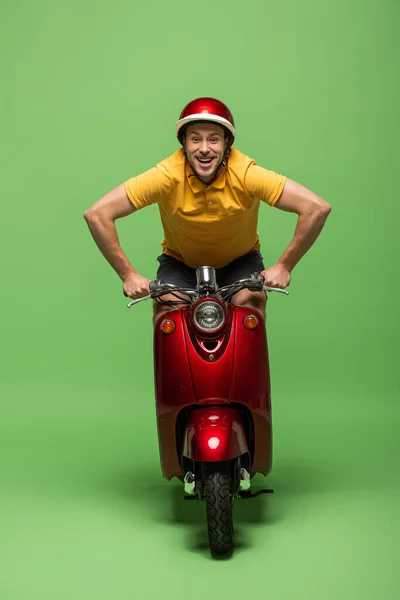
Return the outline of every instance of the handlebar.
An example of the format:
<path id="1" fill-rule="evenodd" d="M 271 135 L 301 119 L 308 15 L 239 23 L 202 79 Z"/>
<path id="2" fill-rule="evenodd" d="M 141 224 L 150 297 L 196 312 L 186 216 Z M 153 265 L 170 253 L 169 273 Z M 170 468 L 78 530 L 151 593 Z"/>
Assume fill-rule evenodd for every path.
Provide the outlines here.
<path id="1" fill-rule="evenodd" d="M 159 280 L 160 281 L 152 281 L 149 286 L 150 290 L 150 294 L 140 298 L 131 301 L 127 306 L 129 308 L 138 303 L 151 298 L 157 298 L 172 292 L 181 292 L 196 299 L 202 295 L 198 290 L 190 288 L 185 288 L 173 284 L 165 283 Z M 283 293 L 281 294 L 289 295 L 288 290 L 262 285 L 255 278 L 239 280 L 229 285 L 217 289 L 211 294 L 219 295 L 226 291 L 237 289 L 238 292 L 242 289 L 249 289 L 253 291 L 261 291 Z"/>

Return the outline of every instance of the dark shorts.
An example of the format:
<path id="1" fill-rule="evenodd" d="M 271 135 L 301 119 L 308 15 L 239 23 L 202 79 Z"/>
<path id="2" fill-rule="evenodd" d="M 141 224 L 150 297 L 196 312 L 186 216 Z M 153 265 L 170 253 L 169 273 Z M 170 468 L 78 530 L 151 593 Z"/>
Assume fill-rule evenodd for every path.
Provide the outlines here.
<path id="1" fill-rule="evenodd" d="M 236 259 L 224 267 L 216 269 L 216 279 L 219 287 L 231 284 L 237 280 L 249 277 L 253 273 L 265 270 L 261 253 L 257 249 Z M 166 283 L 172 283 L 183 287 L 192 288 L 196 288 L 196 269 L 187 266 L 182 262 L 166 254 L 162 254 L 156 258 L 160 264 L 157 273 L 157 279 L 161 279 Z"/>

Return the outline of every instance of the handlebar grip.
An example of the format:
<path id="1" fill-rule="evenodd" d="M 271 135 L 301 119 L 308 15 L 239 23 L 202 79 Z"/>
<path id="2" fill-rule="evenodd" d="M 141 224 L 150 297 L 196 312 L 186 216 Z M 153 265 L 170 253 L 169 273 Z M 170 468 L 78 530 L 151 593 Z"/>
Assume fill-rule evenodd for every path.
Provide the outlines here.
<path id="1" fill-rule="evenodd" d="M 151 281 L 149 285 L 150 294 L 154 292 L 157 288 L 158 284 L 161 280 L 157 281 L 159 282 L 155 281 Z M 125 297 L 129 297 L 128 296 L 123 289 L 123 293 Z"/>
<path id="2" fill-rule="evenodd" d="M 151 293 L 152 293 L 157 290 L 158 285 L 157 287 L 157 282 L 155 281 L 151 281 L 149 285 L 150 294 Z"/>

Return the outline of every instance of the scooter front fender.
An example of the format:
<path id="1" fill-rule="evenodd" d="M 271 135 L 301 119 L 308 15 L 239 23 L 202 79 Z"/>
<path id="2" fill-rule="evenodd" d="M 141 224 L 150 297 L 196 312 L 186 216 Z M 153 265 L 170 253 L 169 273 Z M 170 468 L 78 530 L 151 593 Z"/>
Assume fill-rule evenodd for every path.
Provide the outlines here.
<path id="1" fill-rule="evenodd" d="M 240 456 L 249 452 L 246 437 L 239 413 L 234 408 L 226 407 L 205 407 L 192 410 L 185 424 L 182 455 L 191 460 L 205 462 L 226 461 Z"/>

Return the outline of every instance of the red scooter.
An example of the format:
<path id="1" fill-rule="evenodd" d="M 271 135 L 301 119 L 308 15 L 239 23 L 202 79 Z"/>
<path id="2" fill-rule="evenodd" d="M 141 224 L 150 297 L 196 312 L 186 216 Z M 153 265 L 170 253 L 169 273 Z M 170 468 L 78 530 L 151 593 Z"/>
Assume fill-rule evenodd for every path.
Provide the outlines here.
<path id="1" fill-rule="evenodd" d="M 164 477 L 169 480 L 177 476 L 183 483 L 187 499 L 206 500 L 209 547 L 214 558 L 229 557 L 234 549 L 232 499 L 252 497 L 249 480 L 257 473 L 267 474 L 271 471 L 272 452 L 270 381 L 267 343 L 264 320 L 258 312 L 231 304 L 230 300 L 235 293 L 245 288 L 254 291 L 273 291 L 288 294 L 286 290 L 264 286 L 263 276 L 255 272 L 251 277 L 221 288 L 217 286 L 215 268 L 203 266 L 196 271 L 197 283 L 196 289 L 188 289 L 158 280 L 150 283 L 150 295 L 130 302 L 128 307 L 149 298 L 168 305 L 161 297 L 173 293 L 182 306 L 163 313 L 156 321 L 154 331 L 154 366 L 156 397 L 156 411 L 161 464 Z M 179 296 L 176 292 L 185 293 L 185 298 Z"/>

